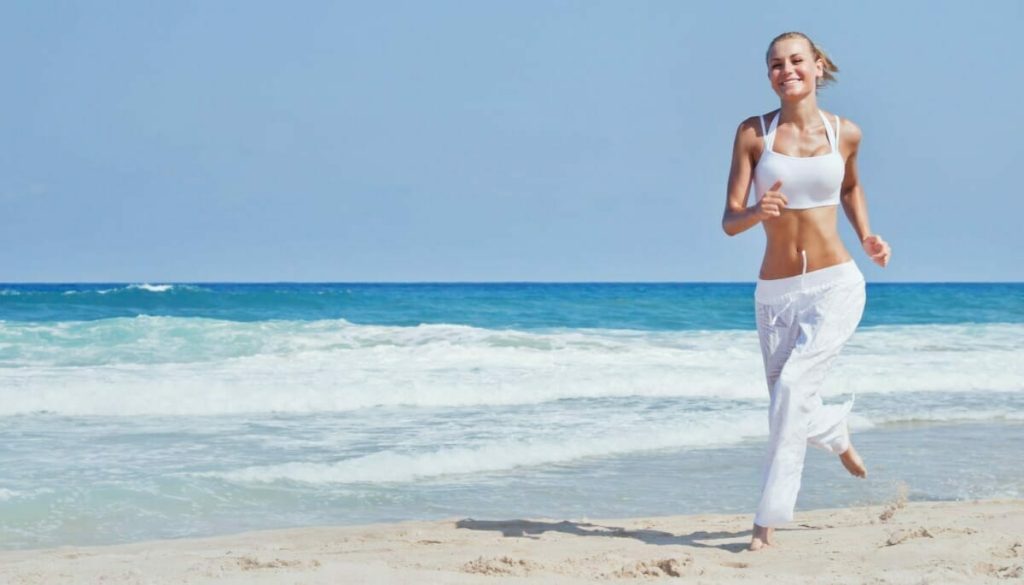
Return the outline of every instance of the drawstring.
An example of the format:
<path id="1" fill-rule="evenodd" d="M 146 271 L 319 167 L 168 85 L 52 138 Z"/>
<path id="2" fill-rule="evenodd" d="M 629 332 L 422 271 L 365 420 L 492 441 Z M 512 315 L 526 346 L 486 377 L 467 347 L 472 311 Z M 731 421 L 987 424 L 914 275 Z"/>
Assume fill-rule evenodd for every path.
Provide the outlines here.
<path id="1" fill-rule="evenodd" d="M 807 259 L 806 250 L 801 250 L 802 260 L 802 270 L 800 282 L 801 289 L 805 288 L 804 287 L 804 277 L 807 271 Z"/>
<path id="2" fill-rule="evenodd" d="M 780 315 L 785 312 L 793 302 L 794 298 L 791 298 L 775 313 L 769 323 L 769 327 L 774 327 L 775 324 Z M 806 250 L 801 250 L 802 260 L 802 271 L 800 277 L 800 289 L 804 290 L 804 280 L 807 270 L 807 259 Z"/>

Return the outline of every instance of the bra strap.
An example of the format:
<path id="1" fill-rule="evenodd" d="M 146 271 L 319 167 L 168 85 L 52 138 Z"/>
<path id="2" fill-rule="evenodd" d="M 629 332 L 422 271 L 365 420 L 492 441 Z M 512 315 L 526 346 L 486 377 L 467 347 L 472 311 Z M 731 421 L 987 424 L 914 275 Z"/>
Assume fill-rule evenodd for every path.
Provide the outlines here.
<path id="1" fill-rule="evenodd" d="M 825 127 L 827 136 L 831 144 L 832 150 L 834 152 L 838 152 L 838 147 L 836 135 L 830 123 L 824 113 L 819 109 L 819 113 Z"/>
<path id="2" fill-rule="evenodd" d="M 776 113 L 771 122 L 765 135 L 765 144 L 766 150 L 771 151 L 773 148 L 774 139 L 778 120 L 781 114 L 781 110 L 776 112 Z M 762 127 L 764 123 L 762 119 Z"/>

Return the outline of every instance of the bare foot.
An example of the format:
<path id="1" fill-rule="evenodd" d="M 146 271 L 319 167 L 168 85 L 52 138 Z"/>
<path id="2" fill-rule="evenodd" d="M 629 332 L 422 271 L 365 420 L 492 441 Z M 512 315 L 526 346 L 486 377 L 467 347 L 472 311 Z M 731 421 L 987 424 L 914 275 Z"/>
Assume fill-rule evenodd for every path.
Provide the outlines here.
<path id="1" fill-rule="evenodd" d="M 863 461 L 852 445 L 840 455 L 840 459 L 843 465 L 849 472 L 851 474 L 857 477 L 865 478 L 867 474 L 867 471 Z"/>
<path id="2" fill-rule="evenodd" d="M 771 541 L 773 536 L 774 528 L 762 527 L 754 523 L 752 540 L 748 550 L 752 551 L 756 551 L 773 544 Z"/>

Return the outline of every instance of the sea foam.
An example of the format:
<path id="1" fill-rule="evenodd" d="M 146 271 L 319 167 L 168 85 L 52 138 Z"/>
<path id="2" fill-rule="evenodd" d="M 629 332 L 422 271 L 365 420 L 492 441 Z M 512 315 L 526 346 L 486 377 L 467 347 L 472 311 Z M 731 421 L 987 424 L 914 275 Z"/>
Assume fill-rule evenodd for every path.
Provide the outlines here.
<path id="1" fill-rule="evenodd" d="M 459 325 L 426 325 L 411 327 L 356 325 L 343 321 L 275 321 L 250 323 L 179 317 L 136 317 L 89 322 L 35 323 L 0 323 L 0 416 L 44 411 L 68 415 L 205 415 L 266 412 L 335 412 L 378 406 L 457 406 L 527 404 L 566 399 L 633 396 L 761 399 L 766 395 L 757 336 L 753 331 L 560 330 L 547 332 L 485 329 Z M 987 325 L 890 326 L 860 329 L 844 350 L 831 373 L 826 395 L 844 394 L 983 391 L 1014 392 L 1024 389 L 1024 325 L 991 324 Z"/>
<path id="2" fill-rule="evenodd" d="M 620 427 L 612 429 L 593 428 L 588 432 L 546 438 L 526 437 L 490 441 L 480 445 L 420 450 L 416 452 L 382 451 L 337 462 L 294 462 L 265 466 L 255 466 L 234 471 L 204 474 L 238 482 L 270 482 L 284 480 L 311 483 L 405 482 L 428 478 L 510 470 L 520 467 L 568 463 L 588 458 L 620 455 L 629 453 L 686 447 L 703 447 L 733 444 L 763 434 L 764 418 L 762 413 L 740 412 L 699 421 L 693 414 L 678 417 L 674 423 L 640 432 L 634 429 Z"/>

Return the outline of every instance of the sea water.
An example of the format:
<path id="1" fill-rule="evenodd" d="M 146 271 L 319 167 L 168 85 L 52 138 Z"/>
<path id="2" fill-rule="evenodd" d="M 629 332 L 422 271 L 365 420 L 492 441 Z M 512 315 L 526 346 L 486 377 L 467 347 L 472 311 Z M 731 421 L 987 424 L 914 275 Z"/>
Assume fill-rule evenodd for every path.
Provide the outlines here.
<path id="1" fill-rule="evenodd" d="M 753 320 L 753 284 L 188 284 L 0 285 L 0 547 L 7 549 L 209 535 L 278 527 L 444 518 L 594 518 L 719 512 L 751 513 L 756 505 L 767 430 L 768 397 Z M 884 503 L 902 489 L 918 500 L 1023 497 L 1024 473 L 1019 463 L 1024 437 L 1024 292 L 1023 284 L 869 284 L 865 318 L 828 377 L 826 402 L 857 396 L 850 427 L 871 474 L 864 482 L 849 477 L 833 456 L 809 451 L 798 509 Z"/>

